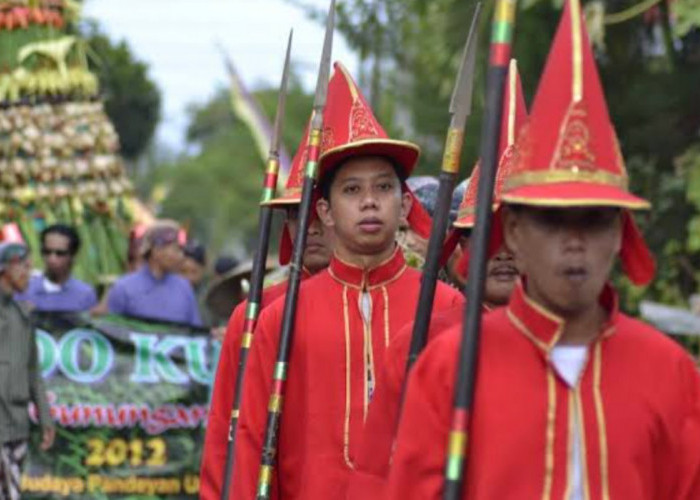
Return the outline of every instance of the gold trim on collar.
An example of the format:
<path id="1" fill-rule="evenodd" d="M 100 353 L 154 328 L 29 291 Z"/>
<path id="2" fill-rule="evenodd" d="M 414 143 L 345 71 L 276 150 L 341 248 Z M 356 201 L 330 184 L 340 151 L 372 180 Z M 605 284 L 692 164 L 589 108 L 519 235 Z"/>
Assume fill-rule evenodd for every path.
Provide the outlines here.
<path id="1" fill-rule="evenodd" d="M 346 464 L 350 469 L 355 469 L 354 465 L 351 460 L 349 454 L 350 427 L 351 405 L 351 353 L 350 330 L 349 320 L 348 293 L 347 287 L 343 287 L 343 294 L 344 331 L 345 345 L 345 383 L 346 387 L 345 406 L 345 412 L 343 436 L 343 457 Z"/>
<path id="2" fill-rule="evenodd" d="M 511 190 L 520 187 L 541 184 L 550 184 L 570 182 L 582 182 L 617 187 L 626 191 L 628 190 L 629 182 L 627 175 L 616 174 L 600 169 L 592 171 L 590 170 L 584 170 L 575 165 L 567 169 L 551 169 L 545 170 L 524 172 L 509 176 L 505 181 L 503 190 Z"/>
<path id="3" fill-rule="evenodd" d="M 547 414 L 546 443 L 544 485 L 542 500 L 551 500 L 554 469 L 554 447 L 555 435 L 556 413 L 556 380 L 552 366 L 547 364 L 548 405 Z"/>
<path id="4" fill-rule="evenodd" d="M 602 500 L 610 500 L 609 478 L 608 457 L 607 434 L 605 415 L 601 390 L 602 349 L 602 341 L 600 340 L 595 344 L 594 351 L 594 380 L 593 387 L 596 415 L 598 425 L 600 456 L 601 492 L 601 496 Z"/>

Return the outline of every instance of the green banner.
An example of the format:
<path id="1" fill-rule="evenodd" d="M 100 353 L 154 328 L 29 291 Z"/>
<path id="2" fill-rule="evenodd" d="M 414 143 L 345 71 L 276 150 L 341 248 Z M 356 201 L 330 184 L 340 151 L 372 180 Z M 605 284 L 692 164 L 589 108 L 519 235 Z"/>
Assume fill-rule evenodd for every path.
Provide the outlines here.
<path id="1" fill-rule="evenodd" d="M 39 359 L 57 432 L 56 441 L 52 449 L 45 453 L 39 451 L 40 431 L 35 427 L 22 479 L 23 499 L 48 498 L 95 499 L 105 498 L 174 499 L 196 498 L 199 490 L 198 472 L 206 422 L 209 394 L 220 346 L 218 342 L 212 342 L 208 333 L 174 325 L 156 324 L 116 317 L 89 321 L 75 316 L 37 315 L 35 319 Z M 36 423 L 36 409 L 31 405 L 30 417 Z"/>

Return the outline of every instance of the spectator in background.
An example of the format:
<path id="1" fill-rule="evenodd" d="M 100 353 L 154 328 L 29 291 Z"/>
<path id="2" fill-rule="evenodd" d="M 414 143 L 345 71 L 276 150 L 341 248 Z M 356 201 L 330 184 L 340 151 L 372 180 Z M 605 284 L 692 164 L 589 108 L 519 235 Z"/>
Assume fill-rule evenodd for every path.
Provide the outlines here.
<path id="1" fill-rule="evenodd" d="M 180 274 L 188 280 L 195 291 L 200 290 L 205 281 L 206 267 L 206 249 L 203 244 L 195 240 L 187 243 L 183 249 L 184 257 L 180 271 Z"/>
<path id="2" fill-rule="evenodd" d="M 2 320 L 0 331 L 0 499 L 20 500 L 20 475 L 23 462 L 26 456 L 30 427 L 28 408 L 28 403 L 33 400 L 37 408 L 42 434 L 41 447 L 44 451 L 52 446 L 55 436 L 55 430 L 51 421 L 48 402 L 38 363 L 37 347 L 35 333 L 25 313 L 13 298 L 13 294 L 24 291 L 27 287 L 31 265 L 28 260 L 28 249 L 25 245 L 17 243 L 0 243 L 0 316 Z"/>
<path id="3" fill-rule="evenodd" d="M 232 256 L 226 255 L 220 255 L 216 260 L 214 266 L 214 278 L 222 277 L 224 275 L 235 268 L 239 265 L 239 260 Z"/>
<path id="4" fill-rule="evenodd" d="M 199 242 L 194 240 L 187 243 L 184 248 L 184 257 L 181 268 L 179 272 L 191 285 L 197 299 L 200 315 L 204 324 L 210 324 L 211 322 L 204 303 L 204 297 L 207 286 L 206 265 L 207 263 L 205 246 Z"/>
<path id="5" fill-rule="evenodd" d="M 144 262 L 140 268 L 119 279 L 113 286 L 108 295 L 108 308 L 110 313 L 160 321 L 165 321 L 200 326 L 201 320 L 195 296 L 190 283 L 178 273 L 182 267 L 183 253 L 181 231 L 177 222 L 164 220 L 156 222 L 148 228 L 143 236 L 139 253 Z"/>
<path id="6" fill-rule="evenodd" d="M 88 311 L 97 305 L 97 296 L 92 286 L 71 276 L 75 258 L 79 251 L 82 242 L 77 232 L 73 227 L 63 224 L 55 224 L 44 229 L 41 234 L 41 252 L 44 265 L 44 270 L 43 274 L 32 276 L 27 291 L 16 296 L 16 300 L 31 303 L 36 310 L 50 312 L 79 312 Z"/>

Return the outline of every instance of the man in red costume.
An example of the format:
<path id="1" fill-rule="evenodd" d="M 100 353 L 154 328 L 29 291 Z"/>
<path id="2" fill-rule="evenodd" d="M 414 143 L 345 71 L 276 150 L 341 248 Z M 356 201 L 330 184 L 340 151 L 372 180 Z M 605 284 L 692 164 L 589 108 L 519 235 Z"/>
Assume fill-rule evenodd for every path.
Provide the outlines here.
<path id="1" fill-rule="evenodd" d="M 407 359 L 413 331 L 413 322 L 403 327 L 387 350 L 383 366 L 385 383 L 377 390 L 370 407 L 362 443 L 350 487 L 350 499 L 365 500 L 384 498 L 392 450 L 399 418 L 401 398 L 405 379 Z M 500 204 L 502 186 L 510 168 L 516 135 L 527 119 L 527 112 L 516 62 L 512 59 L 505 87 L 497 178 L 494 190 L 494 208 Z M 484 297 L 484 310 L 488 311 L 506 305 L 518 276 L 513 255 L 502 245 L 488 261 Z M 479 164 L 474 169 L 458 210 L 458 214 L 444 248 L 443 259 L 459 244 L 462 252 L 457 268 L 459 273 L 466 277 L 469 254 L 469 237 L 474 224 L 477 188 L 479 180 Z M 428 334 L 428 341 L 453 326 L 461 324 L 465 308 L 460 305 L 434 315 L 431 319 Z"/>
<path id="2" fill-rule="evenodd" d="M 647 202 L 628 193 L 626 172 L 609 118 L 578 0 L 568 0 L 535 100 L 530 122 L 519 138 L 515 162 L 504 188 L 504 230 L 507 246 L 513 251 L 523 276 L 506 307 L 488 314 L 483 320 L 473 412 L 470 418 L 464 498 L 472 500 L 502 498 L 589 499 L 700 499 L 700 378 L 692 359 L 678 345 L 653 328 L 618 312 L 616 291 L 607 283 L 615 257 L 619 254 L 625 271 L 636 284 L 646 284 L 653 278 L 654 264 L 628 210 L 649 207 Z M 456 327 L 440 335 L 427 348 L 410 375 L 391 473 L 388 498 L 403 499 L 441 499 L 451 418 L 456 365 L 461 332 Z"/>
<path id="3" fill-rule="evenodd" d="M 242 339 L 245 332 L 245 315 L 248 301 L 244 301 L 235 308 L 228 322 L 219 360 L 210 406 L 200 473 L 200 497 L 204 500 L 216 500 L 220 498 L 223 485 L 233 402 Z M 307 139 L 306 133 L 292 162 L 284 193 L 269 202 L 271 206 L 286 210 L 286 219 L 280 243 L 280 265 L 287 265 L 291 259 L 292 244 L 297 232 L 297 213 L 301 195 L 301 185 Z M 323 270 L 328 266 L 332 252 L 332 230 L 323 227 L 318 219 L 314 218 L 308 227 L 302 280 Z M 263 309 L 285 293 L 287 288 L 287 280 L 263 289 L 261 304 Z"/>
<path id="4" fill-rule="evenodd" d="M 292 348 L 278 442 L 277 463 L 272 483 L 273 497 L 286 499 L 343 498 L 358 447 L 373 390 L 384 382 L 378 377 L 385 350 L 400 327 L 414 318 L 421 274 L 408 267 L 395 242 L 396 231 L 404 217 L 421 235 L 429 232 L 429 219 L 402 182 L 415 166 L 419 152 L 418 147 L 410 143 L 389 139 L 344 67 L 337 63 L 329 85 L 319 170 L 322 198 L 317 205 L 319 216 L 325 226 L 334 228 L 335 252 L 328 269 L 302 284 L 297 307 L 294 344 Z M 260 319 L 245 381 L 243 409 L 237 435 L 234 479 L 234 498 L 255 498 L 256 489 L 273 369 L 276 359 L 284 303 L 280 299 L 264 311 Z M 441 284 L 436 291 L 435 310 L 444 309 L 462 301 L 460 293 Z"/>

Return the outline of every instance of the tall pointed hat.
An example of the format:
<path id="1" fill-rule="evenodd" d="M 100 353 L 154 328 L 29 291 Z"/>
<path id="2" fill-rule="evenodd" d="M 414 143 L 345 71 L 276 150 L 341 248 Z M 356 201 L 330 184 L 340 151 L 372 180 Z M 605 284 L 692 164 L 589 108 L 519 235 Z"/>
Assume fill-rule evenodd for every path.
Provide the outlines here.
<path id="1" fill-rule="evenodd" d="M 301 194 L 303 182 L 303 174 L 307 157 L 307 150 L 309 131 L 309 124 L 307 123 L 303 136 L 290 167 L 285 187 L 279 196 L 267 202 L 266 204 L 275 208 L 285 209 L 298 206 L 301 201 Z M 282 229 L 279 246 L 279 261 L 280 265 L 286 265 L 290 262 L 293 248 L 293 242 L 286 222 Z"/>
<path id="2" fill-rule="evenodd" d="M 504 92 L 501 131 L 498 153 L 499 157 L 494 188 L 493 201 L 493 209 L 496 210 L 500 205 L 502 188 L 511 168 L 514 156 L 516 139 L 521 129 L 527 120 L 527 110 L 516 60 L 512 59 L 509 66 Z M 472 172 L 471 176 L 467 181 L 467 186 L 458 210 L 457 218 L 453 224 L 453 228 L 444 244 L 441 262 L 445 263 L 456 247 L 460 234 L 463 230 L 473 228 L 475 221 L 476 204 L 481 164 L 477 163 Z M 462 266 L 466 266 L 467 252 L 463 252 Z"/>
<path id="3" fill-rule="evenodd" d="M 530 119 L 519 136 L 512 167 L 503 185 L 502 202 L 528 205 L 566 207 L 596 206 L 619 207 L 625 209 L 646 209 L 650 206 L 647 201 L 632 194 L 628 189 L 628 177 L 615 132 L 610 119 L 599 76 L 578 0 L 566 0 L 564 10 L 533 104 Z M 623 267 L 634 283 L 647 284 L 654 276 L 654 261 L 628 211 L 624 209 L 623 240 L 621 255 Z"/>
<path id="4" fill-rule="evenodd" d="M 499 161 L 497 165 L 496 181 L 494 187 L 493 204 L 495 210 L 500 205 L 503 186 L 508 173 L 511 169 L 514 156 L 515 142 L 519 132 L 527 120 L 527 110 L 523 94 L 521 81 L 516 60 L 511 59 L 504 92 L 501 132 L 499 144 Z M 477 163 L 468 182 L 464 196 L 458 210 L 457 218 L 453 224 L 454 228 L 465 229 L 472 228 L 475 222 L 475 215 L 480 167 L 479 163 Z"/>
<path id="5" fill-rule="evenodd" d="M 390 139 L 378 121 L 360 90 L 344 66 L 337 61 L 334 65 L 334 73 L 329 83 L 327 104 L 324 113 L 324 126 L 319 163 L 319 179 L 321 179 L 335 167 L 351 157 L 364 156 L 378 156 L 385 157 L 401 170 L 405 177 L 409 176 L 415 167 L 420 153 L 420 148 L 413 143 Z M 405 184 L 401 188 L 413 197 L 412 207 L 407 220 L 414 231 L 426 239 L 430 236 L 431 218 Z"/>

